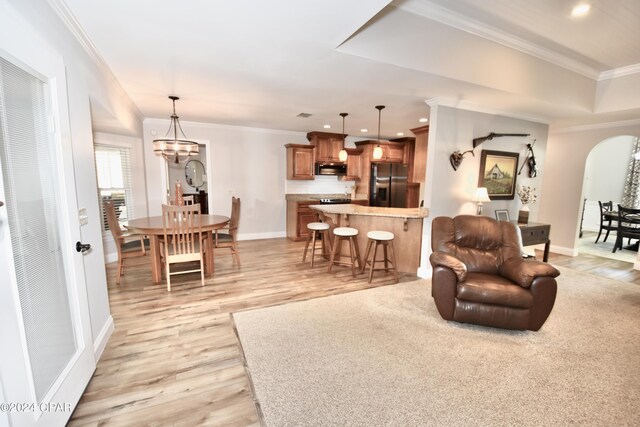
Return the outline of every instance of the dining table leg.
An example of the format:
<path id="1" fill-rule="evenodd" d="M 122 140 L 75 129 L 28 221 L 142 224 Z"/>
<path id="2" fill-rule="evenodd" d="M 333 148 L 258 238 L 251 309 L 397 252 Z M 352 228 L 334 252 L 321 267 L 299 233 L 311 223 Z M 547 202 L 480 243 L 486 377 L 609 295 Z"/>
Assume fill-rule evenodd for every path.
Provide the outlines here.
<path id="1" fill-rule="evenodd" d="M 150 253 L 152 265 L 152 276 L 153 282 L 157 284 L 162 281 L 162 269 L 160 247 L 160 241 L 158 235 L 150 235 Z"/>

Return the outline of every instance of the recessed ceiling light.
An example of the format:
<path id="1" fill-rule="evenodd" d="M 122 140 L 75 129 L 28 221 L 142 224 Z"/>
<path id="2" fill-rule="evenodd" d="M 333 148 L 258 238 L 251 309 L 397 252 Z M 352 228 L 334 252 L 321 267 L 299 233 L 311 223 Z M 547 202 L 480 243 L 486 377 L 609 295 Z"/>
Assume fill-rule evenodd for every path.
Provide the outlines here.
<path id="1" fill-rule="evenodd" d="M 585 15 L 590 11 L 591 5 L 588 3 L 580 2 L 582 3 L 579 3 L 572 9 L 571 16 L 576 17 L 580 17 Z"/>
<path id="2" fill-rule="evenodd" d="M 368 132 L 368 129 L 364 128 L 360 130 L 363 134 L 364 133 Z"/>
<path id="3" fill-rule="evenodd" d="M 425 123 L 428 122 L 428 118 L 423 118 L 425 117 L 419 119 L 420 124 L 421 123 Z"/>
<path id="4" fill-rule="evenodd" d="M 325 124 L 323 127 L 326 129 L 330 129 L 332 127 L 328 124 Z"/>
<path id="5" fill-rule="evenodd" d="M 399 132 L 395 135 L 400 136 L 404 136 L 404 133 L 403 132 Z"/>

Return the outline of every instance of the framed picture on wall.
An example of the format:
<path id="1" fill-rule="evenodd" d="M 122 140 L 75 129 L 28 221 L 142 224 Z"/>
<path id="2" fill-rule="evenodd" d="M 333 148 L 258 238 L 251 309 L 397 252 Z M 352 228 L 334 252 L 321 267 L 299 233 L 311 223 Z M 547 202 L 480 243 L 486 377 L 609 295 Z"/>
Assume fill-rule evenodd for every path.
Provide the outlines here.
<path id="1" fill-rule="evenodd" d="M 518 153 L 487 150 L 482 150 L 478 183 L 478 187 L 486 187 L 490 200 L 513 200 L 515 195 L 516 179 L 519 157 Z"/>
<path id="2" fill-rule="evenodd" d="M 510 221 L 509 213 L 508 210 L 504 209 L 500 209 L 502 210 L 495 210 L 495 215 L 497 220 L 500 221 Z"/>

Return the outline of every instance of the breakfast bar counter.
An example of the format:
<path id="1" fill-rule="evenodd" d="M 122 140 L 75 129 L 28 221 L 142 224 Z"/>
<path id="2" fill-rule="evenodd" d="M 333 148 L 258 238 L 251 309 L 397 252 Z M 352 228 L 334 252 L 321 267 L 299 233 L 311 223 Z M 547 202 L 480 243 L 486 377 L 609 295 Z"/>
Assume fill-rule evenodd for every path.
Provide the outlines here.
<path id="1" fill-rule="evenodd" d="M 358 229 L 358 245 L 363 251 L 367 243 L 367 232 L 375 230 L 392 232 L 395 236 L 394 245 L 399 272 L 416 274 L 420 261 L 422 239 L 423 219 L 427 217 L 430 211 L 426 208 L 393 208 L 373 207 L 350 204 L 341 204 L 339 205 L 312 205 L 308 207 L 318 212 L 321 220 L 328 223 L 332 229 L 336 227 L 352 227 Z M 364 252 L 359 255 L 364 256 Z"/>

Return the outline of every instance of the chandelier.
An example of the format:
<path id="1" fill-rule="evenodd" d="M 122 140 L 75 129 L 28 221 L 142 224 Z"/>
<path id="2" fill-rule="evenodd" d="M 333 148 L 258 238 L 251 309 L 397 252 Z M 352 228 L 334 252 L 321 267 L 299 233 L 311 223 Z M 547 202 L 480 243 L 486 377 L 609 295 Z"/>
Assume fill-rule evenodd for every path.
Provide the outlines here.
<path id="1" fill-rule="evenodd" d="M 171 121 L 170 126 L 164 138 L 157 139 L 153 140 L 153 148 L 155 154 L 160 154 L 166 159 L 175 159 L 174 162 L 179 163 L 180 156 L 190 156 L 199 154 L 199 147 L 197 143 L 186 138 L 185 134 L 180 125 L 179 118 L 175 111 L 175 101 L 180 99 L 178 96 L 169 96 L 173 103 L 173 113 L 171 116 Z"/>

